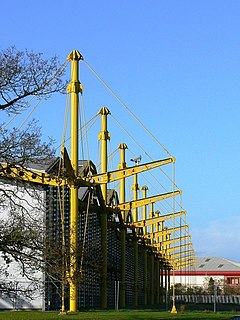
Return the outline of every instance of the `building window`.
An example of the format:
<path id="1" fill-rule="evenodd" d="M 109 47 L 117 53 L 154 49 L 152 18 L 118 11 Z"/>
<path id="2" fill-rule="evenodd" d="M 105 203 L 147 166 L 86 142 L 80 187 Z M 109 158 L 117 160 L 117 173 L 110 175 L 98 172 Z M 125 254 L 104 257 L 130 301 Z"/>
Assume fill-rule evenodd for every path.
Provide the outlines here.
<path id="1" fill-rule="evenodd" d="M 204 261 L 206 262 L 210 261 L 210 258 L 208 258 Z"/>
<path id="2" fill-rule="evenodd" d="M 218 268 L 222 268 L 223 266 L 223 264 L 219 264 L 218 267 Z"/>
<path id="3" fill-rule="evenodd" d="M 202 264 L 198 267 L 201 268 L 205 267 L 204 266 L 204 264 Z"/>

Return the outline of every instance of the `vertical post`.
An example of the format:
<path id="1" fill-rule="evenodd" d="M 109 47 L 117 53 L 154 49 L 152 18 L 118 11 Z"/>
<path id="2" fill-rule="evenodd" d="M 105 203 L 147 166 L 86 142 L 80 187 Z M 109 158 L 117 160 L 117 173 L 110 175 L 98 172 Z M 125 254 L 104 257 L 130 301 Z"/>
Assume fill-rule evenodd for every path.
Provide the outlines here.
<path id="1" fill-rule="evenodd" d="M 125 308 L 125 300 L 126 280 L 126 268 L 125 264 L 126 256 L 126 235 L 125 224 L 121 230 L 120 236 L 121 240 L 121 275 L 120 296 L 120 304 L 121 308 Z M 127 149 L 127 145 L 125 143 L 121 143 L 118 148 L 120 149 L 120 162 L 118 168 L 122 169 L 127 167 L 125 160 L 125 150 Z M 120 203 L 124 203 L 125 201 L 125 178 L 121 178 L 123 179 L 120 179 Z M 125 215 L 125 211 L 122 211 L 122 216 L 124 223 L 126 218 Z"/>
<path id="2" fill-rule="evenodd" d="M 163 261 L 161 261 L 160 268 L 160 284 L 161 282 L 160 289 L 161 287 L 160 292 L 160 304 L 163 304 L 165 299 L 164 294 L 164 265 Z M 163 229 L 163 222 L 159 222 L 159 230 L 162 231 Z M 161 236 L 161 242 L 163 242 L 163 236 Z"/>
<path id="3" fill-rule="evenodd" d="M 156 264 L 155 262 L 156 268 L 156 290 L 155 303 L 158 304 L 160 303 L 160 270 L 160 263 L 159 261 L 160 257 L 158 254 L 156 257 Z M 160 231 L 159 228 L 160 227 L 160 223 L 158 222 L 156 222 L 155 226 L 155 230 L 156 232 Z M 158 217 L 159 217 L 160 213 L 160 211 L 158 210 L 155 211 L 155 216 Z M 158 237 L 157 240 L 158 243 L 160 243 L 160 237 Z"/>
<path id="4" fill-rule="evenodd" d="M 160 266 L 160 304 L 163 304 L 164 300 L 164 296 L 163 281 L 163 264 L 161 261 Z"/>
<path id="5" fill-rule="evenodd" d="M 98 114 L 102 115 L 101 116 L 101 130 L 98 136 L 98 140 L 102 141 L 101 142 L 101 171 L 102 173 L 106 173 L 108 168 L 107 167 L 107 141 L 110 140 L 110 135 L 107 129 L 107 117 L 110 113 L 109 109 L 107 107 L 103 107 L 99 110 Z M 106 205 L 107 197 L 107 184 L 102 184 L 101 186 L 103 198 Z"/>
<path id="6" fill-rule="evenodd" d="M 134 291 L 133 302 L 134 306 L 137 306 L 138 304 L 138 246 L 137 229 L 135 229 L 135 236 L 133 241 L 134 249 Z M 133 199 L 136 200 L 138 199 L 138 192 L 139 188 L 138 183 L 138 179 L 137 174 L 134 174 L 133 179 L 134 177 L 133 187 L 132 185 L 133 195 Z M 133 211 L 133 218 L 134 222 L 137 222 L 138 220 L 138 208 L 135 208 Z"/>
<path id="7" fill-rule="evenodd" d="M 154 305 L 154 288 L 155 282 L 154 263 L 154 254 L 155 253 L 151 252 L 150 261 L 151 278 L 151 282 L 150 297 L 150 301 L 151 305 Z"/>
<path id="8" fill-rule="evenodd" d="M 151 275 L 150 292 L 150 304 L 153 305 L 154 303 L 154 253 L 152 250 L 150 257 L 150 269 Z M 154 203 L 151 203 L 150 206 L 150 217 L 153 218 L 154 216 Z M 150 233 L 152 233 L 153 234 L 155 230 L 155 225 L 153 222 L 150 227 Z M 152 239 L 152 244 L 154 241 L 154 239 Z"/>
<path id="9" fill-rule="evenodd" d="M 150 206 L 150 218 L 153 218 L 154 216 L 154 203 L 151 203 Z M 150 229 L 150 233 L 154 233 L 154 224 L 151 224 Z"/>
<path id="10" fill-rule="evenodd" d="M 166 264 L 164 267 L 164 277 L 165 293 L 165 298 L 166 312 L 168 309 L 168 295 L 169 297 L 168 288 L 168 270 Z"/>
<path id="11" fill-rule="evenodd" d="M 172 306 L 171 313 L 177 313 L 177 311 L 175 303 L 175 276 L 174 267 L 173 265 L 172 274 L 172 280 L 173 278 L 172 285 L 173 290 L 172 297 Z"/>
<path id="12" fill-rule="evenodd" d="M 78 95 L 82 90 L 81 85 L 78 79 L 79 77 L 79 60 L 82 60 L 83 58 L 77 50 L 73 50 L 69 55 L 67 59 L 71 61 L 71 81 L 67 88 L 67 92 L 71 94 L 71 163 L 76 177 L 78 174 L 78 135 L 79 99 Z M 77 312 L 77 257 L 78 235 L 78 187 L 74 186 L 70 186 L 70 270 L 69 275 L 70 297 L 70 305 L 69 312 Z"/>
<path id="13" fill-rule="evenodd" d="M 160 290 L 160 268 L 159 257 L 157 257 L 156 262 L 156 296 L 155 303 L 158 305 L 160 301 L 159 302 Z"/>
<path id="14" fill-rule="evenodd" d="M 167 292 L 168 296 L 167 294 L 168 309 L 169 309 L 170 297 L 171 291 L 170 293 L 171 288 L 170 283 L 170 269 L 168 266 L 167 271 L 167 288 L 168 288 Z"/>
<path id="15" fill-rule="evenodd" d="M 144 301 L 144 305 L 147 305 L 147 248 L 145 245 L 144 249 L 143 258 L 143 283 Z M 146 220 L 147 218 L 147 205 L 143 206 L 143 220 Z M 146 198 L 147 196 L 147 192 L 148 188 L 147 186 L 143 186 L 142 189 L 143 194 L 143 198 Z M 146 228 L 145 226 L 144 234 L 148 233 L 147 232 Z"/>
<path id="16" fill-rule="evenodd" d="M 107 215 L 106 211 L 101 213 L 101 230 L 102 260 L 102 276 L 101 297 L 101 304 L 102 308 L 107 308 Z M 101 140 L 101 172 L 103 173 L 107 172 L 107 141 L 111 139 L 107 128 L 107 117 L 110 113 L 107 107 L 102 107 L 99 112 L 101 116 L 101 131 L 98 136 L 98 139 Z M 103 198 L 106 205 L 107 201 L 107 184 L 102 184 L 101 187 Z"/>

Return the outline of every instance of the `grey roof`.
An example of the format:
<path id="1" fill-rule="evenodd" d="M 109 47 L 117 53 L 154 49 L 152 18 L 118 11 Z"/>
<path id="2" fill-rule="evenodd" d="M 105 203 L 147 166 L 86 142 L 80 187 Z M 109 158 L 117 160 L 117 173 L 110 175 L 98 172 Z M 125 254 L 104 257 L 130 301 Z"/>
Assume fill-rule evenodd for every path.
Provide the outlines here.
<path id="1" fill-rule="evenodd" d="M 240 263 L 239 263 L 219 257 L 196 257 L 196 264 L 194 269 L 197 271 L 240 271 Z"/>

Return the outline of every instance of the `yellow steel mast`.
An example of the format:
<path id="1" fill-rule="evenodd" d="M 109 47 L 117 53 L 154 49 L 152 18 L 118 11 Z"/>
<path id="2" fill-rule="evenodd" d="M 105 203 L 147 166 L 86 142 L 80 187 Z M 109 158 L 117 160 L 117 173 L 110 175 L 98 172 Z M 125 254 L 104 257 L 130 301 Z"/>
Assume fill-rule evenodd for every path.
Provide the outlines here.
<path id="1" fill-rule="evenodd" d="M 71 163 L 75 177 L 78 176 L 78 135 L 79 99 L 78 94 L 82 91 L 80 82 L 79 81 L 79 60 L 83 59 L 80 53 L 76 49 L 70 53 L 67 59 L 71 61 L 71 81 L 67 88 L 67 92 L 71 94 Z M 70 265 L 69 276 L 70 298 L 70 305 L 69 312 L 77 312 L 77 258 L 78 236 L 78 187 L 74 183 L 70 185 L 70 241 Z"/>
<path id="2" fill-rule="evenodd" d="M 102 308 L 107 308 L 107 214 L 105 209 L 101 214 L 101 231 L 102 253 L 102 274 L 101 295 L 101 304 Z M 97 138 L 101 141 L 101 169 L 102 173 L 107 173 L 107 141 L 110 140 L 110 135 L 107 129 L 107 117 L 110 113 L 107 107 L 102 107 L 99 112 L 101 116 L 101 130 Z M 106 183 L 102 184 L 101 183 L 101 187 L 103 198 L 106 206 L 107 203 L 107 184 Z"/>
<path id="3" fill-rule="evenodd" d="M 126 303 L 125 299 L 126 287 L 126 268 L 125 264 L 126 256 L 126 243 L 125 245 L 126 240 L 126 236 L 125 223 L 126 219 L 125 215 L 125 211 L 122 211 L 122 217 L 124 222 L 123 227 L 122 227 L 120 236 L 121 238 L 121 274 L 120 295 L 120 304 L 121 308 L 124 308 Z M 118 148 L 120 149 L 120 162 L 118 168 L 119 169 L 126 169 L 127 165 L 126 166 L 125 153 L 127 146 L 125 143 L 121 143 Z M 120 179 L 120 202 L 122 203 L 126 201 L 125 194 L 126 190 L 125 183 L 125 177 L 124 177 Z"/>
<path id="4" fill-rule="evenodd" d="M 147 257 L 147 247 L 150 246 L 156 254 L 162 255 L 171 261 L 171 257 L 179 253 L 177 251 L 186 246 L 193 246 L 189 243 L 176 247 L 174 243 L 190 236 L 182 237 L 179 239 L 163 239 L 166 241 L 160 241 L 160 237 L 163 238 L 163 229 L 154 228 L 155 225 L 172 218 L 186 213 L 183 211 L 177 212 L 147 219 L 147 204 L 152 206 L 155 202 L 175 196 L 182 192 L 179 190 L 149 197 L 146 197 L 147 188 L 143 189 L 143 198 L 138 200 L 138 182 L 137 175 L 142 172 L 176 161 L 173 157 L 139 165 L 128 168 L 125 161 L 125 153 L 126 145 L 122 143 L 119 147 L 121 154 L 119 169 L 108 172 L 107 167 L 107 142 L 110 138 L 107 128 L 107 116 L 111 112 L 104 106 L 99 112 L 102 119 L 102 124 L 101 131 L 98 138 L 101 140 L 101 174 L 91 175 L 91 178 L 78 176 L 78 149 L 79 93 L 82 93 L 82 87 L 79 81 L 79 61 L 84 59 L 78 50 L 73 50 L 69 55 L 67 59 L 71 61 L 71 80 L 67 88 L 67 92 L 71 95 L 71 159 L 70 161 L 66 149 L 63 150 L 63 161 L 67 174 L 61 175 L 55 175 L 18 167 L 12 167 L 4 163 L 0 163 L 0 177 L 46 185 L 59 186 L 63 186 L 67 185 L 70 189 L 70 231 L 69 235 L 70 249 L 69 272 L 67 276 L 69 284 L 70 295 L 69 312 L 77 312 L 78 290 L 78 269 L 77 262 L 78 240 L 78 188 L 81 186 L 90 186 L 101 185 L 102 193 L 105 204 L 107 206 L 107 183 L 119 180 L 121 181 L 120 202 L 117 206 L 112 206 L 111 211 L 117 210 L 121 211 L 123 216 L 126 211 L 132 210 L 134 218 L 132 223 L 128 223 L 124 220 L 121 236 L 122 269 L 121 306 L 125 307 L 125 280 L 126 276 L 125 263 L 125 251 L 126 227 L 135 229 L 134 250 L 134 291 L 133 298 L 135 307 L 138 305 L 138 229 L 141 228 L 144 230 L 142 237 L 146 240 L 144 260 L 144 304 L 147 303 L 146 291 Z M 107 308 L 107 208 L 101 214 L 102 258 L 103 256 L 102 269 L 102 290 L 101 295 L 103 308 Z M 134 196 L 132 201 L 125 202 L 125 179 L 130 176 L 133 176 L 134 180 L 133 188 Z M 143 206 L 143 211 L 144 219 L 139 221 L 138 216 L 138 208 Z M 153 292 L 154 286 L 154 273 L 152 270 L 152 293 L 151 302 L 154 302 Z M 151 235 L 146 235 L 147 226 L 152 226 Z M 154 255 L 151 264 L 154 271 Z M 153 243 L 155 238 L 156 243 Z M 174 245 L 174 248 L 169 246 Z"/>

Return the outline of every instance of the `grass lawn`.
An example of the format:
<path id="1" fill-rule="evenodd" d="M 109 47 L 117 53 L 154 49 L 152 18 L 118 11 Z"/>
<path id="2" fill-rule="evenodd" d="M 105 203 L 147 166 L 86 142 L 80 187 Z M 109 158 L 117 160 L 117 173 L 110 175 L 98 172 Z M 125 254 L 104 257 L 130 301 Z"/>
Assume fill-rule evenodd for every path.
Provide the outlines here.
<path id="1" fill-rule="evenodd" d="M 235 314 L 234 313 L 222 312 L 217 313 L 209 312 L 179 312 L 176 314 L 171 314 L 170 312 L 154 311 L 105 311 L 107 312 L 100 311 L 84 312 L 80 312 L 76 314 L 60 315 L 55 312 L 42 312 L 20 311 L 0 311 L 0 320 L 6 320 L 4 319 L 13 320 L 42 320 L 61 319 L 65 320 L 69 319 L 82 320 L 155 320 L 176 319 L 189 320 L 187 319 L 202 320 L 206 320 L 217 319 L 219 320 L 228 319 Z"/>

